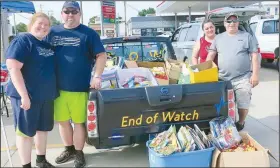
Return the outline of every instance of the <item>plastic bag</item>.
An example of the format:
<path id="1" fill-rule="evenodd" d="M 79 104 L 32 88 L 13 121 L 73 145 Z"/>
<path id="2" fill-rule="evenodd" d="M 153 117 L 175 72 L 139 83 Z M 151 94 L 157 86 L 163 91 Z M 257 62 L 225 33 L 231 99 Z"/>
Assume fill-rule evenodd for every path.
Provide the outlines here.
<path id="1" fill-rule="evenodd" d="M 188 128 L 182 126 L 179 130 L 177 136 L 180 143 L 182 147 L 182 150 L 185 152 L 191 151 L 195 150 L 196 146 L 196 145 L 193 138 L 192 137 L 189 131 L 189 129 L 186 129 Z"/>
<path id="2" fill-rule="evenodd" d="M 212 141 L 218 149 L 223 150 L 231 148 L 236 148 L 242 139 L 237 130 L 233 121 L 230 117 L 226 117 L 222 116 L 222 117 L 215 118 L 209 122 L 212 135 Z"/>

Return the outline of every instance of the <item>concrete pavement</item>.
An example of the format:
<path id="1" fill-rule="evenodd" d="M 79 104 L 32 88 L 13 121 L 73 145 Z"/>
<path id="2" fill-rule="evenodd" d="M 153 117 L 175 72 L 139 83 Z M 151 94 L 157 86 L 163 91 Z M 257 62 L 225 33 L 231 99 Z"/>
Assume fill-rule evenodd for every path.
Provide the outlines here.
<path id="1" fill-rule="evenodd" d="M 259 86 L 253 89 L 252 102 L 249 114 L 249 116 L 246 121 L 246 125 L 244 131 L 246 131 L 263 146 L 271 151 L 272 154 L 277 158 L 279 158 L 279 75 L 277 71 L 273 69 L 262 68 L 261 73 Z M 149 166 L 148 159 L 147 150 L 144 145 L 133 146 L 119 151 L 118 149 L 109 151 L 101 150 L 97 150 L 93 147 L 87 145 L 84 150 L 88 167 L 97 167 L 102 166 L 107 167 L 145 167 Z M 62 165 L 57 165 L 53 162 L 63 149 L 59 134 L 57 124 L 53 131 L 49 133 L 48 146 L 48 150 L 47 157 L 50 162 L 59 167 L 70 167 L 73 165 L 73 161 Z M 15 147 L 15 140 L 12 117 L 8 118 L 3 116 L 6 130 L 10 145 L 13 150 L 11 150 L 14 167 L 21 166 L 18 153 Z M 3 136 L 1 136 L 1 167 L 9 167 L 8 159 L 5 148 Z M 270 158 L 271 167 L 279 167 L 279 163 Z M 35 150 L 33 150 L 32 159 L 32 164 L 34 165 L 36 156 L 35 154 Z"/>

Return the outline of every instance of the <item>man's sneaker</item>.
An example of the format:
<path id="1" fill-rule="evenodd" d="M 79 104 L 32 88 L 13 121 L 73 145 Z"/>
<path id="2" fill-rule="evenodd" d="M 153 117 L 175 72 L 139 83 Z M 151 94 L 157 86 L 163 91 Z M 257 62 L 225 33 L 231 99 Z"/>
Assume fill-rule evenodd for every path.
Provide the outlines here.
<path id="1" fill-rule="evenodd" d="M 86 164 L 83 151 L 76 151 L 76 155 L 74 163 L 74 167 L 80 167 L 81 168 L 85 166 Z"/>
<path id="2" fill-rule="evenodd" d="M 238 132 L 244 129 L 245 123 L 244 121 L 243 125 L 238 122 L 235 123 L 235 124 L 238 131 Z"/>
<path id="3" fill-rule="evenodd" d="M 69 161 L 75 158 L 75 151 L 73 150 L 74 151 L 70 150 L 64 150 L 61 154 L 61 155 L 57 157 L 55 161 L 57 164 L 61 164 Z"/>
<path id="4" fill-rule="evenodd" d="M 54 166 L 46 160 L 41 161 L 43 162 L 37 162 L 36 160 L 36 166 L 40 168 L 52 168 L 56 167 Z"/>

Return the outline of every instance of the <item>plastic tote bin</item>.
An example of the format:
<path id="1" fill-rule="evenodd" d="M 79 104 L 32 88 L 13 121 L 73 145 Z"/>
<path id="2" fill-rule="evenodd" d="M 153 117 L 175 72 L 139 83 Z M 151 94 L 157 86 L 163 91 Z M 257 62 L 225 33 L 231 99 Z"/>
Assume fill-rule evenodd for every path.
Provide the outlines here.
<path id="1" fill-rule="evenodd" d="M 147 149 L 148 147 L 149 159 L 150 167 L 209 167 L 211 166 L 213 151 L 215 150 L 215 146 L 207 149 L 187 152 L 176 153 L 166 156 L 156 153 L 153 149 L 149 147 L 151 140 L 146 143 Z"/>
<path id="2" fill-rule="evenodd" d="M 125 88 L 122 86 L 124 82 L 125 84 L 125 80 L 130 78 L 134 76 L 135 75 L 142 76 L 148 79 L 148 81 L 151 81 L 153 87 L 154 86 L 158 86 L 158 83 L 152 72 L 148 68 L 144 68 L 140 67 L 142 68 L 135 68 L 123 69 L 119 69 L 116 71 L 117 77 L 118 80 L 117 80 L 119 88 Z"/>
<path id="3" fill-rule="evenodd" d="M 190 78 L 191 83 L 200 83 L 213 82 L 217 82 L 218 80 L 218 69 L 216 64 L 212 61 L 206 61 L 206 62 L 199 64 L 191 66 L 189 66 Z M 199 72 L 194 72 L 194 69 L 198 68 Z"/>

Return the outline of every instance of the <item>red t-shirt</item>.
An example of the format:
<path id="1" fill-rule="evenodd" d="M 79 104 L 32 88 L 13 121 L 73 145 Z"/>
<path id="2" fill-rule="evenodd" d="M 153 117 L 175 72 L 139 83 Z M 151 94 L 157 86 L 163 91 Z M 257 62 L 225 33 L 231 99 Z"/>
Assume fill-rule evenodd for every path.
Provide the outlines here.
<path id="1" fill-rule="evenodd" d="M 201 37 L 200 40 L 200 49 L 199 51 L 200 63 L 202 63 L 206 61 L 208 53 L 208 49 L 209 49 L 212 43 L 209 42 L 205 40 L 205 37 Z M 217 62 L 218 64 L 218 56 L 216 56 L 214 60 L 215 64 L 218 65 Z"/>

